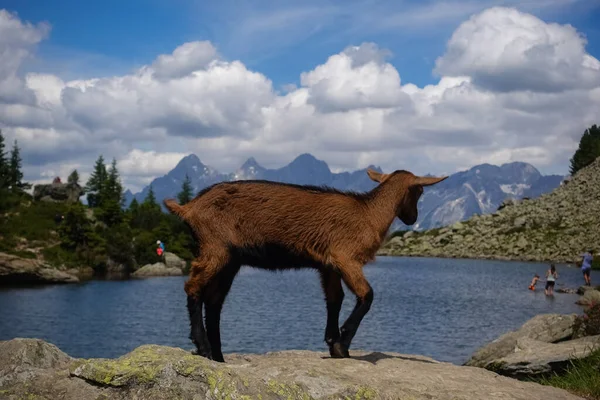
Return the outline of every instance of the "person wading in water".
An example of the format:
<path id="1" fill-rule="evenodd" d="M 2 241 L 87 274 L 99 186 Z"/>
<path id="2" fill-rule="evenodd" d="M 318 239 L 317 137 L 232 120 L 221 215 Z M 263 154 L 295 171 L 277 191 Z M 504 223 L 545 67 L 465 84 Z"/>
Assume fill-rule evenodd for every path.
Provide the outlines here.
<path id="1" fill-rule="evenodd" d="M 548 295 L 552 295 L 555 284 L 556 279 L 558 278 L 558 274 L 556 271 L 555 265 L 553 264 L 552 263 L 550 268 L 546 273 L 546 279 L 545 294 Z"/>
<path id="2" fill-rule="evenodd" d="M 583 273 L 586 287 L 587 286 L 591 286 L 591 272 L 593 260 L 593 257 L 594 251 L 590 249 L 586 253 L 582 254 L 581 269 Z"/>

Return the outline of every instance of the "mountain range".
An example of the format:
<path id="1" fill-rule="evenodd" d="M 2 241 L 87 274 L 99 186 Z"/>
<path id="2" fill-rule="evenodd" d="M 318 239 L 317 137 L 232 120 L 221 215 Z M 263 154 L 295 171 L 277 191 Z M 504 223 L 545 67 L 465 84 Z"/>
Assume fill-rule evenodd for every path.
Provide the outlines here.
<path id="1" fill-rule="evenodd" d="M 565 176 L 557 175 L 542 175 L 533 165 L 522 162 L 512 162 L 498 166 L 483 164 L 452 174 L 445 181 L 426 189 L 419 202 L 419 217 L 416 224 L 408 228 L 396 218 L 391 230 L 404 229 L 425 230 L 448 225 L 465 220 L 476 214 L 486 214 L 496 211 L 500 204 L 507 198 L 521 199 L 525 197 L 536 198 L 542 194 L 550 192 L 560 185 Z M 343 190 L 370 191 L 376 184 L 366 174 L 367 167 L 382 172 L 381 168 L 373 165 L 351 172 L 333 173 L 325 161 L 319 160 L 310 154 L 304 152 L 287 165 L 277 169 L 267 169 L 262 166 L 252 157 L 233 173 L 223 173 L 202 163 L 196 155 L 192 154 L 186 156 L 166 175 L 156 178 L 140 192 L 133 194 L 129 189 L 125 193 L 125 207 L 135 198 L 140 202 L 145 198 L 151 185 L 161 208 L 163 198 L 174 198 L 181 189 L 186 173 L 190 178 L 194 193 L 217 182 L 237 180 L 260 179 L 298 184 L 324 185 Z"/>

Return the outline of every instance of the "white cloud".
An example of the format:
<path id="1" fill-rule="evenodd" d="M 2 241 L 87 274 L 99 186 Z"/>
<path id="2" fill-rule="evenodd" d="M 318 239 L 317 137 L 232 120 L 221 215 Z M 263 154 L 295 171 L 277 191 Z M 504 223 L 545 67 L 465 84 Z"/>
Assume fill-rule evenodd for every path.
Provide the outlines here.
<path id="1" fill-rule="evenodd" d="M 436 60 L 436 72 L 441 75 L 450 76 L 467 75 L 472 77 L 475 84 L 494 91 L 516 91 L 531 90 L 537 92 L 550 92 L 599 86 L 600 82 L 600 62 L 585 52 L 586 40 L 571 25 L 548 24 L 534 16 L 512 9 L 494 7 L 474 16 L 459 26 L 450 39 L 446 53 Z"/>
<path id="2" fill-rule="evenodd" d="M 33 99 L 32 93 L 26 89 L 21 79 L 17 76 L 17 72 L 23 61 L 27 58 L 31 56 L 34 46 L 47 36 L 51 27 L 46 23 L 41 23 L 36 26 L 28 23 L 23 23 L 14 15 L 0 8 L 0 104 L 5 103 L 30 103 Z"/>
<path id="3" fill-rule="evenodd" d="M 186 43 L 178 47 L 169 55 L 160 55 L 151 65 L 155 77 L 159 79 L 166 79 L 179 78 L 187 75 L 197 70 L 203 69 L 207 67 L 211 61 L 215 60 L 217 56 L 216 48 L 209 41 L 197 41 Z"/>
<path id="4" fill-rule="evenodd" d="M 121 159 L 117 161 L 117 166 L 121 173 L 127 176 L 144 177 L 156 177 L 174 168 L 181 159 L 188 154 L 184 153 L 147 151 L 137 149 L 133 149 Z"/>
<path id="5" fill-rule="evenodd" d="M 410 103 L 410 98 L 401 90 L 399 73 L 392 65 L 384 61 L 389 54 L 388 50 L 380 50 L 374 43 L 363 43 L 362 45 L 349 47 L 341 53 L 329 57 L 326 63 L 307 73 L 301 74 L 301 84 L 309 88 L 309 95 L 308 102 L 316 107 L 318 111 L 323 112 L 347 111 L 355 109 L 370 108 L 389 108 Z"/>
<path id="6" fill-rule="evenodd" d="M 599 61 L 585 52 L 585 41 L 572 27 L 547 23 L 511 8 L 492 8 L 463 22 L 451 37 L 446 51 L 438 60 L 436 71 L 443 75 L 437 83 L 421 87 L 401 80 L 401 75 L 389 60 L 391 53 L 372 43 L 350 46 L 301 74 L 300 87 L 286 86 L 285 94 L 276 92 L 269 78 L 238 61 L 224 60 L 210 42 L 186 42 L 167 55 L 158 55 L 152 63 L 126 75 L 70 81 L 48 74 L 21 74 L 12 61 L 0 60 L 0 79 L 18 83 L 9 103 L 0 101 L 0 127 L 10 140 L 18 138 L 28 179 L 34 181 L 58 174 L 68 175 L 74 167 L 86 177 L 100 153 L 109 161 L 115 156 L 126 185 L 134 190 L 172 169 L 183 156 L 193 151 L 206 164 L 226 172 L 233 171 L 252 155 L 265 167 L 278 167 L 307 151 L 328 162 L 332 169 L 356 169 L 375 163 L 386 170 L 407 169 L 420 173 L 440 173 L 468 167 L 481 162 L 499 163 L 517 160 L 528 161 L 547 172 L 567 173 L 567 163 L 584 129 L 596 121 L 600 100 Z M 12 32 L 0 41 L 0 49 L 7 54 L 33 54 L 31 48 L 50 31 L 45 25 L 32 26 L 4 12 L 0 16 L 0 32 Z"/>

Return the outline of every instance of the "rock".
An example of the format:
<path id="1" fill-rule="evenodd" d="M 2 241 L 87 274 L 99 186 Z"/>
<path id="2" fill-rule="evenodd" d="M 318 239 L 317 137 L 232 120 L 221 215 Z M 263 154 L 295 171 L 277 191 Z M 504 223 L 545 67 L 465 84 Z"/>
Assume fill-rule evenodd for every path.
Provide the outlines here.
<path id="1" fill-rule="evenodd" d="M 554 344 L 536 340 L 527 337 L 518 339 L 514 352 L 487 365 L 486 368 L 503 375 L 519 379 L 536 377 L 549 374 L 551 372 L 558 372 L 563 371 L 573 358 L 583 358 L 587 356 L 596 349 L 600 348 L 600 335 L 589 336 Z"/>
<path id="2" fill-rule="evenodd" d="M 35 201 L 48 201 L 72 203 L 79 201 L 79 198 L 85 193 L 81 185 L 69 183 L 52 183 L 50 184 L 39 184 L 34 186 L 33 197 Z"/>
<path id="3" fill-rule="evenodd" d="M 170 252 L 165 252 L 164 255 L 165 261 L 165 265 L 169 268 L 178 268 L 182 270 L 183 271 L 186 267 L 186 262 L 175 254 Z"/>
<path id="4" fill-rule="evenodd" d="M 514 219 L 513 225 L 515 228 L 519 228 L 525 226 L 527 222 L 527 220 L 523 217 L 518 217 Z"/>
<path id="5" fill-rule="evenodd" d="M 577 294 L 582 295 L 589 290 L 594 290 L 596 289 L 592 286 L 581 285 L 577 290 Z"/>
<path id="6" fill-rule="evenodd" d="M 577 290 L 570 288 L 559 288 L 556 292 L 560 293 L 571 294 L 576 294 L 577 292 Z"/>
<path id="7" fill-rule="evenodd" d="M 565 315 L 557 314 L 541 314 L 532 318 L 526 322 L 517 330 L 506 333 L 493 341 L 477 350 L 474 354 L 464 365 L 484 368 L 496 360 L 501 359 L 515 352 L 517 348 L 517 341 L 524 338 L 534 339 L 543 343 L 552 343 L 572 338 L 573 332 L 572 326 L 576 318 L 576 314 Z"/>
<path id="8" fill-rule="evenodd" d="M 500 205 L 497 210 L 498 211 L 508 206 L 512 206 L 513 205 L 518 204 L 518 200 L 517 200 L 513 198 L 506 198 Z"/>
<path id="9" fill-rule="evenodd" d="M 75 283 L 80 281 L 77 277 L 62 271 L 52 268 L 41 262 L 35 259 L 27 259 L 5 253 L 0 253 L 0 284 L 19 284 L 42 283 Z"/>
<path id="10" fill-rule="evenodd" d="M 455 222 L 451 227 L 452 230 L 454 231 L 458 231 L 464 228 L 464 224 L 460 222 Z"/>
<path id="11" fill-rule="evenodd" d="M 394 353 L 370 353 L 354 350 L 352 359 L 333 359 L 323 352 L 299 351 L 282 351 L 259 355 L 249 354 L 225 354 L 225 364 L 192 355 L 183 349 L 154 345 L 144 345 L 117 359 L 81 359 L 71 358 L 52 345 L 38 339 L 15 339 L 0 343 L 0 392 L 9 399 L 32 398 L 73 400 L 88 399 L 231 399 L 392 399 L 498 399 L 547 400 L 575 400 L 580 398 L 562 389 L 508 378 L 484 369 L 458 366 L 419 356 L 407 356 Z"/>
<path id="12" fill-rule="evenodd" d="M 591 303 L 600 303 L 600 291 L 593 289 L 591 290 L 587 290 L 575 303 L 579 305 L 586 305 L 588 306 L 593 304 Z"/>
<path id="13" fill-rule="evenodd" d="M 71 268 L 64 271 L 66 273 L 70 275 L 75 276 L 79 279 L 81 280 L 85 280 L 93 278 L 94 274 L 94 269 L 88 266 L 89 267 L 73 268 Z"/>
<path id="14" fill-rule="evenodd" d="M 158 262 L 153 264 L 148 264 L 142 267 L 131 274 L 134 277 L 143 277 L 166 276 L 179 276 L 184 274 L 180 268 L 168 267 L 162 262 Z"/>
<path id="15" fill-rule="evenodd" d="M 522 249 L 526 248 L 528 245 L 528 243 L 525 237 L 520 237 L 517 242 L 516 245 L 517 248 Z"/>

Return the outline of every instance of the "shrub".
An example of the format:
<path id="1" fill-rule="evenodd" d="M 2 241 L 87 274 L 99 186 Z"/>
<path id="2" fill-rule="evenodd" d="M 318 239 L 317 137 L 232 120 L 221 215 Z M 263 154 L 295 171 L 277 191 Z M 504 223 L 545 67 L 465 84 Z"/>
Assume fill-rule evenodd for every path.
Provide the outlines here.
<path id="1" fill-rule="evenodd" d="M 587 336 L 600 335 L 600 303 L 593 303 L 585 310 L 583 315 L 576 317 L 573 326 L 573 337 L 576 338 Z"/>

